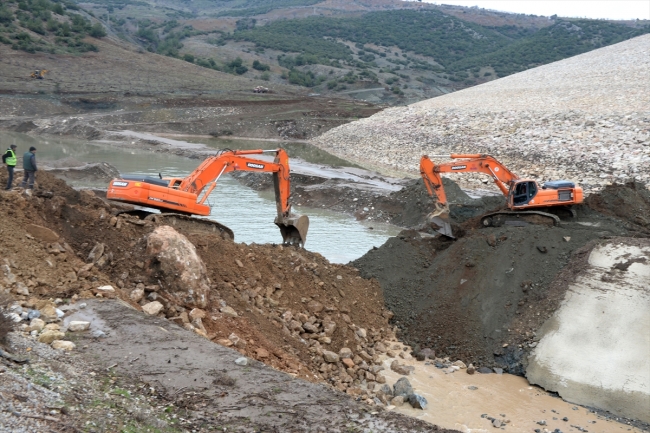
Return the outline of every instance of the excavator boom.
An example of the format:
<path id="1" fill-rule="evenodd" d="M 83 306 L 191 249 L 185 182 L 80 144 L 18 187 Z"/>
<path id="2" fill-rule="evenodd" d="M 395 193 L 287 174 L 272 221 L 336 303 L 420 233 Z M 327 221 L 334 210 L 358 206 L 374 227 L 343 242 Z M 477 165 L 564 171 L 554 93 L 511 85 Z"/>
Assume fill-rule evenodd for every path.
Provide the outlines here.
<path id="1" fill-rule="evenodd" d="M 207 158 L 186 178 L 158 178 L 139 176 L 125 176 L 111 181 L 107 194 L 108 199 L 115 200 L 156 209 L 166 212 L 177 212 L 183 214 L 209 216 L 211 209 L 205 202 L 222 174 L 235 171 L 269 172 L 273 174 L 277 212 L 275 223 L 280 228 L 284 243 L 304 245 L 310 221 L 307 216 L 293 215 L 291 211 L 289 157 L 284 149 L 268 150 L 227 150 Z M 249 155 L 258 155 L 273 152 L 275 156 L 273 162 L 252 158 Z"/>
<path id="2" fill-rule="evenodd" d="M 453 237 L 449 216 L 449 206 L 442 182 L 441 173 L 461 172 L 466 173 L 481 173 L 489 175 L 506 198 L 510 212 L 502 212 L 509 214 L 524 211 L 546 216 L 553 216 L 539 211 L 530 211 L 531 208 L 562 206 L 581 203 L 583 199 L 583 192 L 581 188 L 568 181 L 547 182 L 541 189 L 535 180 L 521 179 L 495 158 L 489 155 L 481 154 L 452 154 L 450 155 L 436 155 L 432 157 L 453 159 L 456 161 L 439 164 L 435 164 L 427 155 L 422 156 L 420 164 L 420 172 L 429 195 L 437 197 L 436 208 L 429 216 L 429 221 L 439 227 L 438 231 L 446 236 Z M 554 221 L 558 220 L 556 216 Z"/>

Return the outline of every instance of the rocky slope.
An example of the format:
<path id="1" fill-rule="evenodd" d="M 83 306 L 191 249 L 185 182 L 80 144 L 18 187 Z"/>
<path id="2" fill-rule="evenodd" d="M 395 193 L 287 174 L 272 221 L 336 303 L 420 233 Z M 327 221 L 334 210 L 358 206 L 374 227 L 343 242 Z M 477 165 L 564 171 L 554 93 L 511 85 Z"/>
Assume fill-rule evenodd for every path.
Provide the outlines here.
<path id="1" fill-rule="evenodd" d="M 520 73 L 482 85 L 401 108 L 392 108 L 365 119 L 333 129 L 313 140 L 314 144 L 339 156 L 373 168 L 414 174 L 418 173 L 419 158 L 423 154 L 436 155 L 454 153 L 488 153 L 497 157 L 519 175 L 542 179 L 567 178 L 581 183 L 589 193 L 613 181 L 634 178 L 646 185 L 650 184 L 650 65 L 650 35 L 645 35 L 631 40 Z M 482 181 L 477 177 L 465 175 L 458 179 L 464 186 L 475 187 Z"/>

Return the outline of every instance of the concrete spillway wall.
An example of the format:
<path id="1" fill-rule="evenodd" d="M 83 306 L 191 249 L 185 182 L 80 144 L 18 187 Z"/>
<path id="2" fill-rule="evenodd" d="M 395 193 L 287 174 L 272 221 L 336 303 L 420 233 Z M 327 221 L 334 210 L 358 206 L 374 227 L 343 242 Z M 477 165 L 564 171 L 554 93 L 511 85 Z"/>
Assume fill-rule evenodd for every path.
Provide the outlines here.
<path id="1" fill-rule="evenodd" d="M 606 410 L 619 415 L 650 422 L 650 240 L 618 239 L 593 248 L 589 256 L 588 265 L 568 288 L 564 301 L 552 317 L 547 320 L 538 333 L 541 340 L 530 357 L 526 375 L 530 382 L 559 393 L 565 400 Z"/>

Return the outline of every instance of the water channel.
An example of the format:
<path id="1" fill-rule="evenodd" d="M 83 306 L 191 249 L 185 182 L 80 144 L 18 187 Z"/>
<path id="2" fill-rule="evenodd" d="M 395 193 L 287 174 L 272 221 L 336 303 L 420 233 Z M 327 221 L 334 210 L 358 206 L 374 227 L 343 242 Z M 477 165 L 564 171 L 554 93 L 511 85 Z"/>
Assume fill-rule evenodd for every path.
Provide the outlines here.
<path id="1" fill-rule="evenodd" d="M 10 132 L 0 131 L 0 145 L 5 147 L 15 143 L 18 147 L 18 154 L 22 155 L 30 146 L 37 147 L 37 160 L 44 162 L 70 158 L 83 162 L 106 162 L 114 166 L 123 174 L 140 174 L 184 177 L 199 165 L 199 160 L 192 159 L 167 153 L 158 153 L 143 149 L 112 146 L 108 143 L 101 143 L 58 137 L 42 137 Z M 273 195 L 270 191 L 260 193 L 242 185 L 229 175 L 223 175 L 208 200 L 212 206 L 211 218 L 231 228 L 235 234 L 235 241 L 246 243 L 281 243 L 280 231 L 273 223 L 276 211 Z M 397 235 L 399 228 L 385 224 L 360 222 L 349 216 L 327 210 L 293 206 L 294 213 L 309 215 L 310 227 L 305 249 L 320 253 L 331 262 L 346 263 L 361 256 L 374 246 L 381 246 L 389 236 Z M 313 163 L 342 165 L 346 162 L 305 144 L 297 143 L 287 147 L 290 155 Z M 228 148 L 248 149 L 253 148 L 276 149 L 280 143 L 267 143 L 256 141 L 208 139 L 208 146 L 215 149 Z M 76 187 L 103 187 L 107 185 L 81 181 L 72 185 Z"/>

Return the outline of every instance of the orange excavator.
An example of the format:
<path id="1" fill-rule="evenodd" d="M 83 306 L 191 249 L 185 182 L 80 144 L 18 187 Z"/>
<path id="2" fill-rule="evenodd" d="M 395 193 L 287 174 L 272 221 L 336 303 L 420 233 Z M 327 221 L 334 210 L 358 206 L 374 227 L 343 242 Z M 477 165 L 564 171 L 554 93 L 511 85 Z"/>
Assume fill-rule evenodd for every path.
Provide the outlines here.
<path id="1" fill-rule="evenodd" d="M 489 175 L 506 198 L 508 210 L 497 211 L 482 216 L 481 220 L 484 227 L 497 226 L 507 222 L 508 217 L 514 217 L 513 225 L 518 225 L 528 219 L 534 222 L 545 219 L 558 226 L 561 220 L 554 212 L 561 209 L 569 212 L 575 218 L 575 211 L 569 206 L 583 202 L 583 189 L 572 182 L 562 180 L 545 182 L 542 187 L 534 180 L 520 178 L 492 156 L 481 154 L 453 154 L 449 155 L 434 155 L 435 158 L 450 158 L 456 161 L 436 165 L 427 155 L 422 156 L 420 163 L 420 172 L 430 196 L 437 196 L 436 208 L 428 217 L 429 222 L 439 227 L 438 232 L 448 237 L 454 238 L 449 218 L 449 206 L 442 182 L 441 173 L 455 173 L 459 172 L 480 173 Z"/>
<path id="2" fill-rule="evenodd" d="M 280 229 L 284 243 L 304 246 L 309 225 L 308 216 L 291 214 L 290 193 L 290 181 L 289 158 L 284 149 L 266 150 L 232 150 L 228 149 L 206 159 L 186 178 L 160 178 L 141 176 L 125 176 L 115 179 L 110 182 L 107 194 L 108 199 L 160 210 L 164 219 L 171 212 L 185 220 L 197 220 L 186 216 L 191 215 L 209 216 L 211 209 L 205 202 L 216 186 L 218 180 L 222 174 L 234 171 L 271 172 L 274 180 L 277 214 L 274 222 Z M 249 157 L 249 155 L 259 155 L 266 153 L 275 153 L 274 162 L 269 162 Z M 226 231 L 233 238 L 232 231 L 217 223 L 222 231 Z"/>

